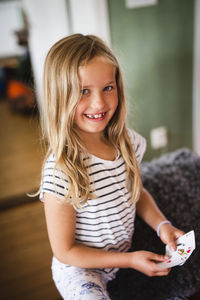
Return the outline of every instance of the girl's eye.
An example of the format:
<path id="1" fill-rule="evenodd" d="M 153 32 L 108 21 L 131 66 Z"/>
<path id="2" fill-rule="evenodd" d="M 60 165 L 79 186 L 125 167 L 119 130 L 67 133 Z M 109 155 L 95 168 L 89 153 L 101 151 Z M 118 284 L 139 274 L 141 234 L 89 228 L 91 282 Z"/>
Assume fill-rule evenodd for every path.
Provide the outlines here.
<path id="1" fill-rule="evenodd" d="M 104 91 L 109 91 L 113 90 L 113 86 L 106 86 L 104 89 Z"/>
<path id="2" fill-rule="evenodd" d="M 87 89 L 82 89 L 81 91 L 81 95 L 87 95 L 89 92 L 89 90 Z"/>

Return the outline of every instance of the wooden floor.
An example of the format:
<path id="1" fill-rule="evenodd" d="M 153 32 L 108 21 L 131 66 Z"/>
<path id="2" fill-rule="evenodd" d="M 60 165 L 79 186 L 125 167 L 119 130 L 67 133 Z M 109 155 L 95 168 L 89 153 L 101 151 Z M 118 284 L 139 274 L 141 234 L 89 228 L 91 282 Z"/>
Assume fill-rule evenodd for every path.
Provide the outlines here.
<path id="1" fill-rule="evenodd" d="M 42 300 L 46 299 L 51 300 L 61 299 L 57 291 L 51 278 L 51 271 L 50 267 L 52 254 L 49 245 L 45 224 L 43 210 L 43 204 L 38 201 L 37 202 L 18 206 L 4 211 L 0 212 L 0 299 L 5 300 Z"/>
<path id="2" fill-rule="evenodd" d="M 35 116 L 30 117 L 21 115 L 18 113 L 13 113 L 10 108 L 9 102 L 5 100 L 1 100 L 0 103 L 0 174 L 1 172 L 0 181 L 0 204 L 8 198 L 12 199 L 12 197 L 20 196 L 37 189 L 39 185 L 40 177 L 40 173 L 42 158 L 43 157 L 40 142 L 40 138 L 38 121 Z"/>
<path id="3" fill-rule="evenodd" d="M 60 298 L 51 277 L 51 258 L 52 256 L 48 240 L 44 218 L 43 209 L 43 205 L 39 200 L 31 199 L 25 195 L 27 192 L 31 192 L 35 190 L 39 187 L 41 165 L 43 156 L 40 145 L 39 134 L 38 121 L 36 117 L 29 117 L 18 114 L 11 111 L 8 101 L 0 100 L 0 202 L 0 299 L 5 300 L 55 300 Z M 24 205 L 25 201 L 29 204 Z"/>

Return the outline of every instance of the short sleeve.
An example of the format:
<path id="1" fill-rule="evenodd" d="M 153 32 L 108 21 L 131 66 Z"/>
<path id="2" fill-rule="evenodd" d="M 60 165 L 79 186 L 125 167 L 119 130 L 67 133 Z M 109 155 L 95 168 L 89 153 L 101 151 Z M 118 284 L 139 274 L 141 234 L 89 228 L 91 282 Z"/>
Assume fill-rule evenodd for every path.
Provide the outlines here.
<path id="1" fill-rule="evenodd" d="M 43 201 L 44 193 L 46 192 L 51 194 L 62 200 L 65 200 L 65 198 L 68 192 L 68 186 L 69 186 L 66 174 L 61 170 L 57 168 L 55 168 L 55 159 L 53 154 L 51 154 L 44 165 L 43 174 L 40 187 L 40 200 Z"/>
<path id="2" fill-rule="evenodd" d="M 144 154 L 146 150 L 146 139 L 142 136 L 133 130 L 132 129 L 128 129 L 129 137 L 130 135 L 131 142 L 134 148 L 136 157 L 139 164 L 140 164 L 143 158 Z"/>

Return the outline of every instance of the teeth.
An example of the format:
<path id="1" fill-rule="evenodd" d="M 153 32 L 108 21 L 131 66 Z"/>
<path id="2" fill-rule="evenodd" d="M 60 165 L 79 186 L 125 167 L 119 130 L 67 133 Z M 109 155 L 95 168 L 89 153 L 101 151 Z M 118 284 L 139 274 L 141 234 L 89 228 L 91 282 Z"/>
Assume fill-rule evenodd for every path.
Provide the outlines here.
<path id="1" fill-rule="evenodd" d="M 86 114 L 87 117 L 92 119 L 96 118 L 95 119 L 103 117 L 105 114 L 106 113 L 101 113 L 103 114 L 97 114 L 89 115 L 91 114 Z"/>

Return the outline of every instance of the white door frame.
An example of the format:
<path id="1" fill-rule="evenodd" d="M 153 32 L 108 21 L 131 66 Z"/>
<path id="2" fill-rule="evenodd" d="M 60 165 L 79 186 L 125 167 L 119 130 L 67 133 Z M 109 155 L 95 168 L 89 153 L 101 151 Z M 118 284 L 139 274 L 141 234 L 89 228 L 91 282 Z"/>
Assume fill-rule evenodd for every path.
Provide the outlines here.
<path id="1" fill-rule="evenodd" d="M 71 29 L 73 33 L 92 34 L 96 35 L 103 39 L 106 43 L 110 45 L 111 41 L 110 40 L 110 30 L 109 17 L 107 0 L 69 0 L 69 3 L 71 15 Z"/>
<path id="2" fill-rule="evenodd" d="M 66 0 L 22 0 L 23 9 L 24 9 L 28 17 L 29 29 L 29 47 L 33 70 L 36 90 L 37 95 L 37 99 L 40 109 L 42 109 L 43 89 L 43 67 L 45 58 L 48 51 L 51 46 L 57 41 L 63 37 L 69 35 L 68 13 L 67 11 Z"/>

